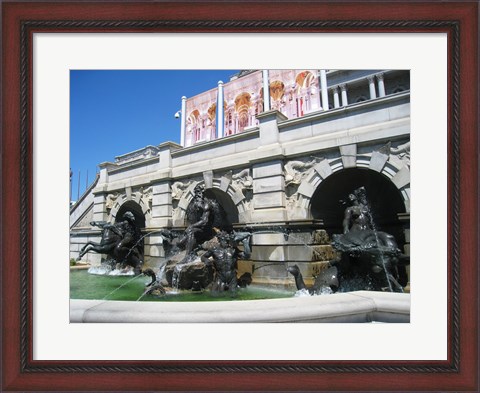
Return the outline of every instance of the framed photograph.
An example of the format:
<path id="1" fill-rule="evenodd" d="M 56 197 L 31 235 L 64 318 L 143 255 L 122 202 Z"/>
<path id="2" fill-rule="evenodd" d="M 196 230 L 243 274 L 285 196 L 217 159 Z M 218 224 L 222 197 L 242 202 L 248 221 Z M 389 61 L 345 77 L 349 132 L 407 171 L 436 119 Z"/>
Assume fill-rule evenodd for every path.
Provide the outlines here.
<path id="1" fill-rule="evenodd" d="M 421 391 L 478 391 L 478 2 L 279 2 L 157 2 L 53 2 L 4 2 L 2 6 L 2 205 L 1 216 L 2 342 L 2 390 L 7 391 L 174 391 Z M 224 318 L 230 307 L 202 312 L 218 317 L 203 319 L 186 307 L 165 316 L 147 304 L 137 315 L 120 307 L 73 299 L 69 260 L 83 257 L 80 246 L 72 245 L 72 233 L 84 241 L 101 233 L 72 228 L 71 150 L 76 106 L 74 91 L 79 86 L 86 88 L 85 75 L 95 73 L 186 72 L 194 70 L 233 70 L 236 76 L 195 98 L 179 98 L 171 117 L 179 117 L 180 142 L 168 142 L 162 133 L 145 148 L 124 150 L 120 134 L 104 139 L 92 134 L 80 154 L 89 155 L 103 143 L 119 146 L 115 163 L 100 163 L 99 180 L 91 214 L 81 208 L 73 221 L 78 224 L 92 218 L 99 225 L 116 224 L 127 213 L 118 198 L 149 221 L 142 228 L 182 227 L 189 201 L 195 199 L 199 187 L 228 190 L 239 209 L 230 222 L 271 220 L 279 212 L 274 186 L 277 177 L 289 191 L 280 197 L 284 225 L 296 224 L 297 231 L 283 231 L 280 239 L 286 245 L 307 219 L 323 218 L 319 212 L 331 210 L 326 199 L 313 202 L 316 185 L 338 168 L 369 168 L 386 174 L 401 191 L 402 210 L 395 215 L 404 225 L 405 244 L 410 254 L 408 309 L 406 323 L 359 323 L 349 318 L 325 324 L 314 318 L 307 323 L 296 305 L 277 310 L 291 318 L 258 319 Z M 168 181 L 181 180 L 167 197 L 153 181 L 151 190 L 124 177 L 121 167 L 147 177 L 135 159 L 139 155 L 160 174 L 175 160 L 199 175 L 197 179 L 180 170 Z M 332 119 L 346 119 L 336 133 L 338 157 L 307 157 L 308 146 L 288 130 L 301 130 L 303 116 L 309 120 L 308 143 L 323 144 Z M 365 297 L 361 299 L 374 306 L 368 313 L 374 322 L 384 322 L 379 315 L 395 319 L 403 304 Z M 215 157 L 203 158 L 205 144 L 220 136 L 227 142 L 214 141 L 216 152 L 227 152 L 229 144 L 237 146 L 228 164 Z M 259 144 L 249 154 L 253 173 L 246 172 L 235 154 L 252 141 Z M 345 190 L 360 182 L 361 171 L 347 178 L 336 177 L 335 184 Z M 219 271 L 223 256 L 211 251 L 202 261 Z M 195 113 L 196 101 L 211 100 L 203 123 Z M 391 274 L 382 285 L 391 292 L 406 278 Z M 255 95 L 237 96 L 235 85 L 255 85 Z M 260 87 L 270 75 L 270 96 L 268 104 Z M 379 110 L 374 124 L 368 124 L 359 116 Z M 283 167 L 264 165 L 265 157 L 275 157 Z M 154 87 L 165 96 L 172 86 L 165 82 Z M 101 86 L 94 82 L 85 96 L 87 102 Z M 249 189 L 254 194 L 269 194 L 253 201 L 249 211 Z M 216 99 L 225 99 L 224 112 L 213 106 Z M 379 186 L 386 200 L 394 202 L 388 190 Z M 357 77 L 368 81 L 363 87 L 353 82 Z M 150 258 L 158 256 L 147 241 Z M 348 74 L 349 92 L 341 79 Z M 260 269 L 259 256 L 250 270 Z M 387 122 L 391 141 L 383 135 Z M 236 109 L 236 116 L 228 110 L 229 101 Z M 119 183 L 125 195 L 114 194 Z M 252 244 L 262 246 L 259 233 Z M 259 101 L 262 97 L 262 110 L 253 110 Z M 304 70 L 290 77 L 287 70 Z M 370 70 L 358 74 L 346 70 Z M 229 287 L 224 279 L 218 286 Z M 306 214 L 307 204 L 314 213 Z"/>

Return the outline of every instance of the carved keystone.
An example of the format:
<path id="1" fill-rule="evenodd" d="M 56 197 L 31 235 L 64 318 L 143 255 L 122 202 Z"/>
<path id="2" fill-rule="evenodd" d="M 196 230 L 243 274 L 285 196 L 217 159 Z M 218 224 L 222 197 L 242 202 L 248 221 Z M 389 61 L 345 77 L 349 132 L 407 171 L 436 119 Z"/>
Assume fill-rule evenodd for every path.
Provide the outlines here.
<path id="1" fill-rule="evenodd" d="M 371 158 L 369 165 L 369 169 L 379 172 L 381 172 L 383 169 L 388 159 L 388 155 L 384 154 L 380 152 L 373 152 Z"/>
<path id="2" fill-rule="evenodd" d="M 342 156 L 342 160 L 344 168 L 352 168 L 356 167 L 356 160 L 357 148 L 356 144 L 352 144 L 348 145 L 340 146 L 340 152 Z"/>
<path id="3" fill-rule="evenodd" d="M 211 189 L 213 186 L 213 171 L 209 170 L 211 171 L 207 171 L 203 172 L 203 176 L 205 185 L 205 189 Z"/>
<path id="4" fill-rule="evenodd" d="M 314 166 L 314 170 L 318 173 L 321 178 L 324 179 L 331 175 L 332 173 L 332 169 L 327 159 L 323 160 L 319 163 Z"/>

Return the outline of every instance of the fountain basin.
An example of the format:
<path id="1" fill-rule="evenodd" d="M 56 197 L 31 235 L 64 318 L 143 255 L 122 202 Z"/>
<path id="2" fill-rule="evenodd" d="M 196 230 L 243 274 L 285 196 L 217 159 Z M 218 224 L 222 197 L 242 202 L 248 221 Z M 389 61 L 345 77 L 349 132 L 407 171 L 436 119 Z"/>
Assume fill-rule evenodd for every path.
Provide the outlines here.
<path id="1" fill-rule="evenodd" d="M 137 302 L 93 300 L 70 300 L 70 322 L 75 323 L 211 323 L 290 323 L 294 322 L 339 323 L 360 323 L 375 322 L 406 323 L 410 322 L 410 294 L 366 291 L 347 292 L 329 295 L 280 299 L 273 299 L 242 301 L 196 302 Z"/>

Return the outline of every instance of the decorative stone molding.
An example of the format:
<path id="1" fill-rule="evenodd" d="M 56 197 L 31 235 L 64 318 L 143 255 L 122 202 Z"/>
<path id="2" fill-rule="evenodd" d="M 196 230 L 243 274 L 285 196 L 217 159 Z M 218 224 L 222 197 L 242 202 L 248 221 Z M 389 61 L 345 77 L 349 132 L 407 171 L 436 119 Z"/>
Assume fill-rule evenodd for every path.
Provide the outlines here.
<path id="1" fill-rule="evenodd" d="M 171 187 L 172 191 L 172 199 L 175 200 L 180 200 L 182 196 L 185 191 L 192 183 L 192 181 L 184 182 L 177 181 L 173 183 Z"/>
<path id="2" fill-rule="evenodd" d="M 246 168 L 237 173 L 232 175 L 233 184 L 238 188 L 240 188 L 243 190 L 252 189 L 253 187 L 253 178 L 250 174 L 250 169 Z"/>
<path id="3" fill-rule="evenodd" d="M 120 165 L 123 164 L 141 159 L 151 158 L 159 154 L 160 148 L 153 146 L 146 146 L 146 147 L 127 154 L 115 157 L 115 163 Z"/>
<path id="4" fill-rule="evenodd" d="M 107 214 L 110 214 L 111 209 L 113 208 L 119 195 L 119 193 L 111 193 L 106 196 L 105 205 L 105 207 Z"/>
<path id="5" fill-rule="evenodd" d="M 116 199 L 111 209 L 108 213 L 108 217 L 107 221 L 111 223 L 113 223 L 115 220 L 116 215 L 122 204 L 127 201 L 127 197 L 126 194 L 119 194 Z"/>
<path id="6" fill-rule="evenodd" d="M 142 198 L 145 203 L 147 206 L 149 211 L 150 211 L 152 207 L 153 195 L 153 186 L 151 186 L 143 190 L 143 193 Z"/>
<path id="7" fill-rule="evenodd" d="M 390 147 L 390 155 L 395 161 L 400 162 L 402 166 L 405 166 L 410 167 L 410 146 L 411 144 L 409 140 L 408 142 L 398 145 L 396 148 Z"/>
<path id="8" fill-rule="evenodd" d="M 309 212 L 310 202 L 316 189 L 322 181 L 334 172 L 328 159 L 323 159 L 318 162 L 303 176 L 302 180 L 297 189 L 294 193 L 286 198 L 287 206 L 287 212 L 289 219 L 309 219 Z"/>
<path id="9" fill-rule="evenodd" d="M 320 162 L 323 158 L 315 158 L 310 161 L 292 160 L 287 162 L 284 166 L 285 185 L 288 186 L 291 184 L 300 184 L 305 177 L 312 169 L 316 164 Z"/>

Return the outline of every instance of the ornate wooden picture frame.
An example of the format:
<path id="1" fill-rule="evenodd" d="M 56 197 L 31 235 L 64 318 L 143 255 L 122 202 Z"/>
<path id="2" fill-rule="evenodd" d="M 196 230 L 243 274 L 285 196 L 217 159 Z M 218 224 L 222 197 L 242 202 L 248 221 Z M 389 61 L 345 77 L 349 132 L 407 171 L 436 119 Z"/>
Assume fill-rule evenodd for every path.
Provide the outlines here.
<path id="1" fill-rule="evenodd" d="M 122 2 L 92 3 L 56 2 L 11 2 L 2 3 L 3 28 L 2 33 L 2 210 L 1 217 L 2 239 L 2 389 L 6 391 L 29 390 L 126 390 L 266 391 L 281 390 L 322 391 L 332 390 L 359 391 L 397 390 L 408 391 L 478 391 L 478 134 L 478 2 L 375 2 L 330 3 L 320 2 L 240 3 L 234 2 L 156 3 Z M 38 32 L 300 32 L 405 32 L 426 33 L 439 32 L 448 34 L 448 145 L 448 360 L 442 361 L 205 361 L 41 361 L 33 360 L 33 243 L 33 199 L 32 46 L 32 36 Z"/>

